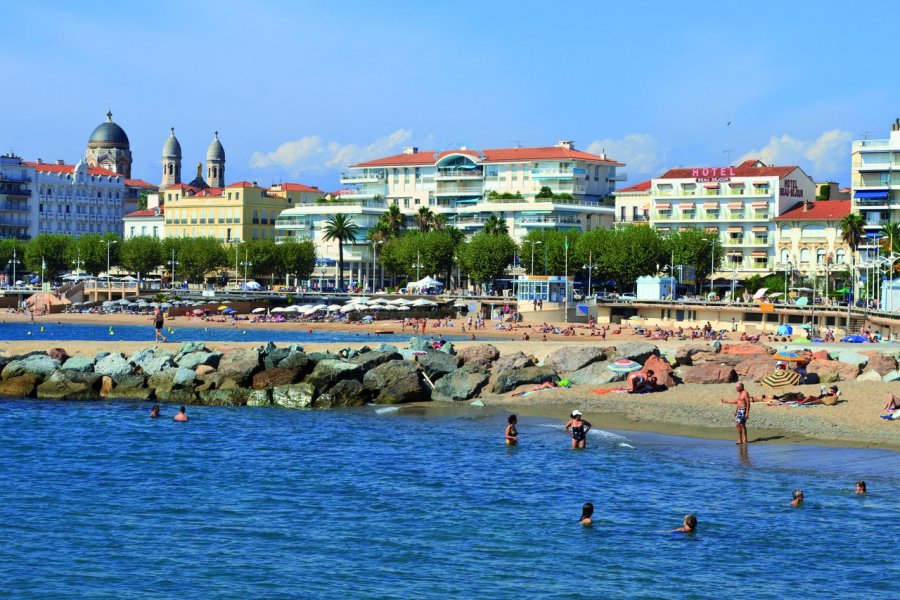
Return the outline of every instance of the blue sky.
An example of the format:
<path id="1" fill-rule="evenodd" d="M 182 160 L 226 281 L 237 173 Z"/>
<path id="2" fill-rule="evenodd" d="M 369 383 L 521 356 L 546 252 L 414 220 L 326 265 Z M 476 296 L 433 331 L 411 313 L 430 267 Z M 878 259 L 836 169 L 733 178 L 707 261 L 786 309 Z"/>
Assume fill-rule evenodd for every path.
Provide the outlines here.
<path id="1" fill-rule="evenodd" d="M 5 90 L 0 96 L 0 149 L 31 158 L 78 160 L 90 133 L 110 108 L 131 139 L 135 177 L 160 182 L 160 150 L 172 125 L 183 147 L 185 174 L 192 173 L 217 129 L 227 152 L 227 181 L 302 182 L 336 190 L 340 171 L 348 163 L 398 152 L 407 144 L 433 150 L 463 143 L 475 148 L 553 144 L 564 138 L 628 163 L 629 185 L 674 166 L 723 165 L 752 155 L 777 164 L 800 164 L 812 177 L 849 183 L 849 147 L 851 139 L 888 136 L 891 121 L 900 114 L 900 78 L 895 77 L 893 24 L 900 15 L 900 4 L 889 2 L 629 2 L 335 2 L 136 2 L 111 8 L 66 2 L 4 2 L 0 38 Z"/>

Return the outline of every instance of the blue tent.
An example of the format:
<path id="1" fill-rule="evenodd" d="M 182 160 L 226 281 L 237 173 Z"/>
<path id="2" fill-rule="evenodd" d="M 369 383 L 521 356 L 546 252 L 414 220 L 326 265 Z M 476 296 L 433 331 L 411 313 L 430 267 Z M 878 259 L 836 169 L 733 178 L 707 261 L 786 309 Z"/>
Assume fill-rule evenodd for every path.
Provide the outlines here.
<path id="1" fill-rule="evenodd" d="M 783 324 L 776 330 L 776 335 L 791 335 L 794 329 L 789 325 Z"/>
<path id="2" fill-rule="evenodd" d="M 850 335 L 845 337 L 840 340 L 841 342 L 856 343 L 864 343 L 869 341 L 866 337 L 859 335 Z"/>

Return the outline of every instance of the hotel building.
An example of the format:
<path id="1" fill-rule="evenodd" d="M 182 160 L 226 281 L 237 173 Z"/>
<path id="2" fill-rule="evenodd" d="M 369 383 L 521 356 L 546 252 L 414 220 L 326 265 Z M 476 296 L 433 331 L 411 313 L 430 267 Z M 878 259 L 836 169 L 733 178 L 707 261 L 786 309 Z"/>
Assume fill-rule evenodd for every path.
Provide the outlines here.
<path id="1" fill-rule="evenodd" d="M 648 180 L 613 192 L 615 199 L 615 221 L 616 225 L 638 223 L 647 224 L 649 220 L 650 206 L 650 191 L 653 180 Z"/>
<path id="2" fill-rule="evenodd" d="M 797 166 L 770 167 L 757 160 L 749 160 L 737 166 L 714 168 L 683 168 L 673 169 L 652 180 L 650 192 L 652 226 L 664 233 L 699 227 L 719 235 L 725 256 L 716 261 L 718 276 L 731 277 L 733 272 L 743 277 L 779 270 L 774 244 L 775 218 L 799 202 L 812 201 L 816 193 L 815 182 Z"/>
<path id="3" fill-rule="evenodd" d="M 848 270 L 850 264 L 851 248 L 843 242 L 841 232 L 841 220 L 851 212 L 851 204 L 849 200 L 836 200 L 814 201 L 806 200 L 795 204 L 775 219 L 775 247 L 778 264 L 777 270 L 799 271 L 802 275 L 824 274 L 826 269 L 831 272 Z"/>
<path id="4" fill-rule="evenodd" d="M 877 235 L 883 224 L 900 221 L 900 118 L 891 125 L 890 137 L 886 139 L 871 139 L 853 141 L 851 148 L 851 164 L 852 210 L 864 216 L 867 241 L 859 247 L 861 252 L 867 253 L 878 247 Z"/>

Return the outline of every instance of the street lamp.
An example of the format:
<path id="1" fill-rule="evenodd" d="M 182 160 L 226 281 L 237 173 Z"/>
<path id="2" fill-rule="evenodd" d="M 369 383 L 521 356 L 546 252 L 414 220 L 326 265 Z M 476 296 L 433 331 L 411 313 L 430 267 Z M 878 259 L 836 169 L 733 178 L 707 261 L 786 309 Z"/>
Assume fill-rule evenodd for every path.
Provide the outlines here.
<path id="1" fill-rule="evenodd" d="M 248 267 L 253 265 L 249 260 L 248 251 L 245 251 L 245 260 L 241 264 L 244 268 L 243 285 L 243 289 L 246 290 L 247 279 Z"/>
<path id="2" fill-rule="evenodd" d="M 76 279 L 80 274 L 80 269 L 82 262 L 80 258 L 80 249 L 78 249 L 77 252 L 77 256 L 76 261 L 72 262 L 76 268 Z"/>
<path id="3" fill-rule="evenodd" d="M 415 280 L 419 281 L 420 279 L 420 270 L 424 265 L 421 264 L 420 255 L 420 251 L 417 251 L 417 259 L 416 263 L 412 265 L 416 270 L 417 275 Z"/>
<path id="4" fill-rule="evenodd" d="M 17 251 L 14 247 L 13 252 L 13 258 L 8 261 L 8 265 L 11 265 L 12 269 L 12 283 L 14 287 L 16 280 L 16 265 L 21 263 L 17 258 Z"/>
<path id="5" fill-rule="evenodd" d="M 589 252 L 589 260 L 588 264 L 583 267 L 583 268 L 587 269 L 588 275 L 588 285 L 586 297 L 591 296 L 592 284 L 592 272 L 593 268 L 592 259 L 592 252 Z"/>
<path id="6" fill-rule="evenodd" d="M 707 241 L 711 244 L 711 271 L 709 276 L 710 294 L 713 290 L 713 276 L 715 268 L 715 245 L 718 240 L 716 239 L 711 239 Z"/>
<path id="7" fill-rule="evenodd" d="M 103 240 L 107 247 L 107 272 L 106 270 L 107 277 L 108 299 L 111 300 L 112 296 L 111 278 L 110 271 L 110 255 L 111 257 L 110 250 L 112 245 L 118 242 L 115 240 Z M 124 296 L 124 290 L 123 292 L 123 298 Z"/>
<path id="8" fill-rule="evenodd" d="M 783 298 L 785 303 L 788 304 L 788 272 L 793 273 L 793 263 L 790 261 L 788 261 L 780 264 L 784 271 L 784 287 Z"/>
<path id="9" fill-rule="evenodd" d="M 178 263 L 175 259 L 175 249 L 173 248 L 171 252 L 171 271 L 172 277 L 170 286 L 173 290 L 175 287 L 175 268 Z"/>
<path id="10" fill-rule="evenodd" d="M 372 264 L 372 272 L 371 276 L 372 282 L 372 292 L 375 293 L 375 276 L 377 256 L 377 250 L 378 246 L 384 243 L 383 240 L 372 240 L 371 243 L 373 249 Z M 382 268 L 381 277 L 381 287 L 383 290 L 383 270 Z"/>
<path id="11" fill-rule="evenodd" d="M 531 275 L 535 274 L 534 273 L 534 250 L 536 245 L 542 244 L 542 241 L 538 240 L 525 240 L 525 242 L 531 244 Z"/>

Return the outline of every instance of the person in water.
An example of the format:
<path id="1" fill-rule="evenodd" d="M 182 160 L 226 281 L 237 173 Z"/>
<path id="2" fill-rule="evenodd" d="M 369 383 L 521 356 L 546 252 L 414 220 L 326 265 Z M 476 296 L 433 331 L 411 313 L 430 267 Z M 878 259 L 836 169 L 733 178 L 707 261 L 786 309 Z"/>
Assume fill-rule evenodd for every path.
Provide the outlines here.
<path id="1" fill-rule="evenodd" d="M 151 410 L 151 412 L 149 416 L 151 418 L 158 418 L 162 415 L 160 413 L 160 409 L 159 405 L 154 405 Z"/>
<path id="2" fill-rule="evenodd" d="M 856 483 L 856 488 L 855 493 L 859 495 L 864 495 L 867 493 L 866 482 L 862 480 L 861 480 Z"/>
<path id="3" fill-rule="evenodd" d="M 594 509 L 593 503 L 588 502 L 583 505 L 582 512 L 579 522 L 582 526 L 592 526 L 592 516 Z"/>
<path id="4" fill-rule="evenodd" d="M 698 523 L 696 515 L 692 514 L 687 514 L 683 519 L 683 526 L 674 531 L 679 532 L 690 534 L 696 532 L 697 524 Z"/>
<path id="5" fill-rule="evenodd" d="M 514 446 L 518 444 L 518 434 L 516 426 L 517 424 L 517 418 L 515 414 L 508 416 L 508 424 L 505 431 L 505 442 L 507 446 Z"/>
<path id="6" fill-rule="evenodd" d="M 586 437 L 587 433 L 591 428 L 591 424 L 582 418 L 582 413 L 576 410 L 571 413 L 570 419 L 565 425 L 565 431 L 572 436 L 572 449 L 584 449 L 586 446 Z"/>
<path id="7" fill-rule="evenodd" d="M 737 405 L 734 412 L 735 423 L 738 433 L 737 445 L 744 445 L 748 444 L 747 435 L 746 423 L 749 417 L 751 399 L 749 394 L 745 389 L 743 383 L 737 383 L 736 388 L 739 397 L 735 400 L 729 400 L 721 399 L 722 403 Z"/>
<path id="8" fill-rule="evenodd" d="M 178 413 L 173 418 L 175 421 L 184 422 L 188 421 L 188 418 L 185 412 L 185 406 L 181 406 Z"/>
<path id="9" fill-rule="evenodd" d="M 792 496 L 793 500 L 789 504 L 794 507 L 799 507 L 803 504 L 804 496 L 802 489 L 794 489 Z"/>
<path id="10" fill-rule="evenodd" d="M 155 330 L 155 341 L 159 341 L 161 337 L 163 342 L 167 342 L 166 338 L 162 332 L 162 329 L 164 325 L 164 314 L 159 306 L 155 307 L 153 318 Z"/>

